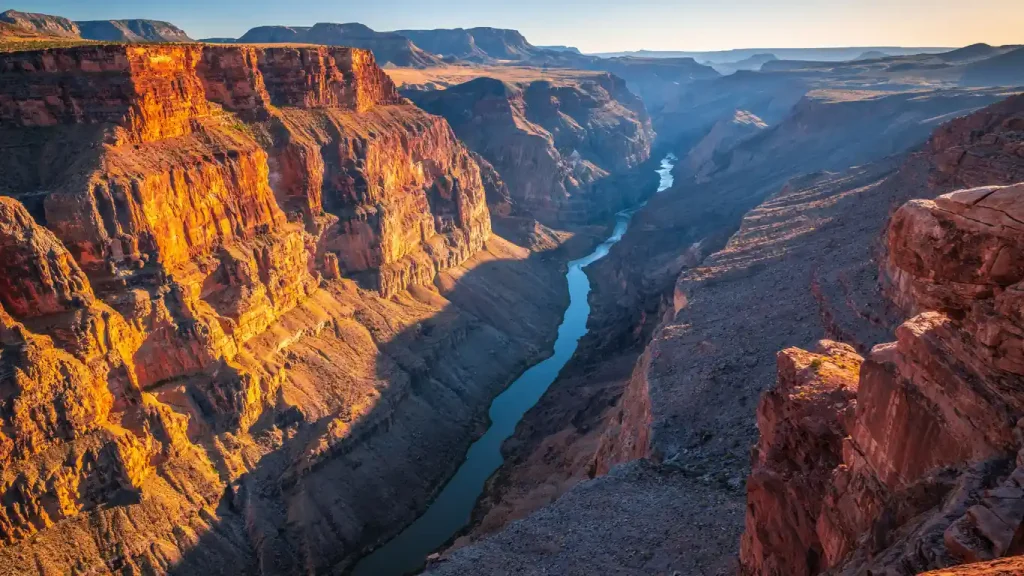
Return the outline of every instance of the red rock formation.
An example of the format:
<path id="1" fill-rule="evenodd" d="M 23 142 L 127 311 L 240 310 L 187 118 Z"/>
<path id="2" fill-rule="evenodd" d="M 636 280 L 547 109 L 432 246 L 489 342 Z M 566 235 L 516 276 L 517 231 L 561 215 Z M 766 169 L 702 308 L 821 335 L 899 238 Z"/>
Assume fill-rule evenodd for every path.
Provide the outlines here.
<path id="1" fill-rule="evenodd" d="M 0 196 L 0 305 L 18 318 L 25 318 L 68 311 L 76 307 L 88 304 L 93 298 L 91 287 L 76 263 L 56 238 L 47 230 L 36 225 L 26 210 L 16 200 Z"/>
<path id="2" fill-rule="evenodd" d="M 1024 552 L 1018 534 L 1024 524 L 1024 492 L 1021 485 L 1019 420 L 1024 414 L 1024 365 L 1020 352 L 1024 322 L 1019 313 L 1022 253 L 1024 185 L 1006 185 L 1021 176 L 1020 132 L 1023 98 L 1015 97 L 939 128 L 926 148 L 908 161 L 895 181 L 900 186 L 917 186 L 925 193 L 957 185 L 996 184 L 906 203 L 891 216 L 884 244 L 881 281 L 886 295 L 911 318 L 896 330 L 896 342 L 875 346 L 862 364 L 856 391 L 856 412 L 837 407 L 831 414 L 845 438 L 840 446 L 823 447 L 810 459 L 801 447 L 816 435 L 796 428 L 785 435 L 791 446 L 780 453 L 786 461 L 808 463 L 813 477 L 825 479 L 816 488 L 774 500 L 780 505 L 768 506 L 757 457 L 748 486 L 748 510 L 741 557 L 744 571 L 753 574 L 876 573 L 905 574 Z M 762 445 L 773 440 L 774 419 L 762 409 L 778 390 L 766 394 L 758 414 Z M 927 186 L 918 170 L 922 163 L 930 167 Z M 802 549 L 821 556 L 815 564 L 799 553 Z M 783 406 L 799 407 L 800 397 L 790 397 Z"/>
<path id="3" fill-rule="evenodd" d="M 116 405 L 123 405 L 128 397 L 115 398 L 112 389 L 125 393 L 116 371 L 124 368 L 124 359 L 114 352 L 103 358 L 104 348 L 132 347 L 131 330 L 109 309 L 96 302 L 87 277 L 52 233 L 36 224 L 18 201 L 0 196 L 0 261 L 4 265 L 0 296 L 0 424 L 0 495 L 0 542 L 9 543 L 25 538 L 61 519 L 103 504 L 122 490 L 135 490 L 150 472 L 151 442 L 111 423 L 111 414 Z M 35 334 L 17 320 L 36 324 L 54 334 L 54 338 Z M 77 322 L 93 330 L 80 336 L 84 344 L 64 332 L 77 332 Z"/>
<path id="4" fill-rule="evenodd" d="M 379 104 L 397 104 L 402 100 L 388 77 L 377 65 L 369 51 L 343 47 L 262 48 L 259 53 L 259 66 L 275 105 L 311 108 L 318 107 L 329 107 L 365 111 Z"/>
<path id="5" fill-rule="evenodd" d="M 279 493 L 283 476 L 300 497 L 324 466 L 336 477 L 357 472 L 351 461 L 330 469 L 369 436 L 407 433 L 386 425 L 398 409 L 442 430 L 434 444 L 404 439 L 410 466 L 423 461 L 428 445 L 456 450 L 474 412 L 536 349 L 461 313 L 432 288 L 416 289 L 422 302 L 402 292 L 468 260 L 483 248 L 491 232 L 480 168 L 443 120 L 405 103 L 369 52 L 342 47 L 168 46 L 97 46 L 0 55 L 0 137 L 17 145 L 0 163 L 0 528 L 0 575 L 24 572 L 43 549 L 46 571 L 168 571 L 219 530 L 243 535 L 253 513 L 267 526 L 285 527 L 285 498 L 268 505 L 262 488 L 244 492 L 247 473 Z M 380 532 L 380 514 L 351 509 L 336 534 L 319 528 L 324 511 L 314 510 L 287 537 L 329 540 L 333 549 L 317 556 L 318 570 L 352 559 Z M 466 355 L 467 365 L 437 379 L 450 389 L 467 389 L 463 373 L 488 380 L 465 396 L 447 393 L 444 408 L 422 410 L 435 400 L 406 403 L 412 378 L 462 347 L 471 334 L 485 350 Z M 253 555 L 280 552 L 256 535 L 252 547 L 240 537 L 203 567 L 250 563 Z M 408 497 L 419 507 L 448 470 L 438 465 Z M 400 337 L 444 313 L 439 329 L 427 341 Z M 500 341 L 514 350 L 509 356 L 469 366 Z M 527 266 L 525 257 L 498 240 L 494 257 Z M 399 507 L 387 527 L 407 521 L 412 507 Z M 396 348 L 407 368 L 381 352 L 384 345 Z M 358 289 L 351 277 L 366 278 L 377 292 Z M 449 422 L 430 421 L 438 413 L 460 414 Z M 338 500 L 338 507 L 351 506 L 354 492 Z M 278 562 L 307 565 L 287 553 Z"/>
<path id="6" fill-rule="evenodd" d="M 818 354 L 794 348 L 781 351 L 778 358 L 778 382 L 775 388 L 763 396 L 757 410 L 760 440 L 752 453 L 752 471 L 747 483 L 747 526 L 741 544 L 741 560 L 746 571 L 757 574 L 789 574 L 796 576 L 817 574 L 823 567 L 823 552 L 815 529 L 832 471 L 842 460 L 842 442 L 847 433 L 847 421 L 855 409 L 860 366 L 863 359 L 849 346 L 829 341 L 821 341 Z"/>
<path id="7" fill-rule="evenodd" d="M 784 506 L 765 507 L 757 464 L 748 486 L 748 515 L 743 550 L 744 569 L 755 574 L 813 574 L 825 568 L 851 574 L 894 564 L 906 567 L 900 573 L 1015 554 L 1024 551 L 1016 535 L 1024 524 L 1024 490 L 1018 482 L 1020 468 L 1009 475 L 998 466 L 965 471 L 971 464 L 1014 459 L 1021 446 L 1017 423 L 1024 415 L 1024 365 L 1021 361 L 1022 325 L 1019 284 L 1024 278 L 1017 265 L 1024 227 L 1014 216 L 1024 204 L 1024 187 L 1012 186 L 959 191 L 931 201 L 911 201 L 893 216 L 888 235 L 889 271 L 895 278 L 896 299 L 907 309 L 920 313 L 897 329 L 897 342 L 876 346 L 861 368 L 855 415 L 841 431 L 850 435 L 843 441 L 841 466 L 835 461 L 838 445 L 814 451 L 813 474 L 827 479 L 824 487 L 777 499 Z M 960 470 L 961 479 L 977 477 L 978 487 L 941 503 L 954 486 L 940 476 L 943 469 Z M 761 408 L 758 421 L 763 444 L 773 439 L 773 418 Z M 790 447 L 782 453 L 792 461 L 810 462 L 800 449 Z M 798 551 L 822 549 L 821 564 L 805 560 Z M 790 431 L 789 442 L 804 441 L 813 435 Z M 944 531 L 944 545 L 934 541 Z M 781 559 L 774 565 L 768 562 L 773 555 Z"/>
<path id="8" fill-rule="evenodd" d="M 112 123 L 120 127 L 115 138 L 120 142 L 147 142 L 191 133 L 191 119 L 210 113 L 201 82 L 194 72 L 195 64 L 201 53 L 199 47 L 177 46 L 115 46 L 85 47 L 6 54 L 0 63 L 0 75 L 4 79 L 0 91 L 0 125 L 26 127 L 76 123 Z"/>
<path id="9" fill-rule="evenodd" d="M 322 110 L 307 114 L 283 114 L 279 117 L 287 133 L 272 153 L 272 165 L 278 168 L 271 180 L 277 182 L 278 195 L 295 203 L 307 216 L 330 213 L 321 242 L 324 249 L 337 253 L 343 274 L 369 273 L 371 286 L 390 296 L 412 284 L 430 282 L 437 272 L 458 265 L 482 247 L 492 230 L 479 168 L 443 119 L 429 115 L 409 105 L 376 108 L 360 115 L 345 115 Z"/>

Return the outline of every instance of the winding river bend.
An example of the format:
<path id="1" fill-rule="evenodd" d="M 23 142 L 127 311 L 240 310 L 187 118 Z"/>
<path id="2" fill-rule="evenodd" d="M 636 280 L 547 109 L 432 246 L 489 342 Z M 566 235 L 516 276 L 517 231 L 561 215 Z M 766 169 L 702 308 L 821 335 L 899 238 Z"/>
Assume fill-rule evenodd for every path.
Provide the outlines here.
<path id="1" fill-rule="evenodd" d="M 590 311 L 588 297 L 591 287 L 584 269 L 607 255 L 613 245 L 621 240 L 640 206 L 617 213 L 614 233 L 586 257 L 570 262 L 567 274 L 570 302 L 558 331 L 553 355 L 526 371 L 492 402 L 489 412 L 491 427 L 470 448 L 462 465 L 424 514 L 397 536 L 358 563 L 353 572 L 354 576 L 404 576 L 421 568 L 427 556 L 443 545 L 466 524 L 487 480 L 503 463 L 501 444 L 513 434 L 518 423 L 528 410 L 537 403 L 575 352 L 580 338 L 584 336 Z M 673 185 L 672 169 L 677 158 L 670 154 L 661 161 L 659 193 Z"/>

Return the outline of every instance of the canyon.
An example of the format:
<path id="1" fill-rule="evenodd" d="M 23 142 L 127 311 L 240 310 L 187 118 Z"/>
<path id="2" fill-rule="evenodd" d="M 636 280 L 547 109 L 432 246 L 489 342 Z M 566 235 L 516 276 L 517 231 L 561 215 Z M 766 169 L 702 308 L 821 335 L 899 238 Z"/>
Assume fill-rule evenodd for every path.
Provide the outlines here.
<path id="1" fill-rule="evenodd" d="M 841 157 L 804 155 L 803 166 L 830 167 L 812 174 L 769 177 L 786 164 L 786 151 L 774 143 L 766 167 L 748 163 L 703 182 L 677 168 L 677 178 L 691 178 L 690 193 L 658 195 L 609 258 L 595 266 L 595 314 L 579 354 L 506 444 L 506 460 L 474 514 L 474 528 L 433 564 L 429 574 L 472 574 L 474 566 L 502 566 L 501 572 L 595 573 L 909 574 L 1015 554 L 1014 416 L 1013 321 L 994 309 L 1004 282 L 963 276 L 987 269 L 1015 241 L 1012 203 L 1019 198 L 1022 97 L 1013 96 L 971 114 L 972 104 L 933 131 L 927 143 L 906 155 L 848 158 L 857 149 L 844 142 Z M 703 186 L 714 186 L 717 203 L 750 202 L 735 233 L 715 232 L 710 223 L 687 222 L 673 232 L 692 232 L 670 245 L 667 221 L 709 216 Z M 752 193 L 751 174 L 772 189 L 760 198 L 722 198 L 735 178 L 737 195 Z M 732 150 L 782 136 L 787 120 L 744 141 Z M 803 138 L 814 135 L 813 121 L 797 106 Z M 888 106 L 829 99 L 833 106 Z M 990 195 L 999 208 L 971 207 Z M 885 152 L 887 144 L 874 142 L 863 153 Z M 990 241 L 978 227 L 1005 231 Z M 932 222 L 948 212 L 960 220 Z"/>
<path id="2" fill-rule="evenodd" d="M 478 429 L 490 400 L 524 369 L 549 354 L 567 294 L 561 281 L 566 261 L 594 241 L 602 226 L 554 233 L 534 252 L 492 233 L 485 188 L 502 185 L 459 140 L 443 118 L 429 115 L 402 98 L 369 51 L 345 47 L 180 44 L 172 45 L 92 45 L 0 54 L 0 104 L 3 276 L 3 397 L 0 573 L 161 572 L 293 573 L 301 566 L 343 570 L 367 548 L 411 521 L 451 473 Z"/>
<path id="3" fill-rule="evenodd" d="M 1024 213 L 1024 100 L 1019 47 L 976 45 L 954 50 L 861 50 L 848 58 L 800 59 L 801 51 L 588 56 L 568 47 L 535 47 L 519 31 L 495 28 L 378 31 L 357 23 L 257 27 L 240 37 L 194 42 L 174 24 L 151 20 L 79 21 L 11 10 L 0 14 L 0 575 L 31 574 L 584 574 L 1013 574 L 1021 570 L 1024 499 L 1020 288 Z"/>

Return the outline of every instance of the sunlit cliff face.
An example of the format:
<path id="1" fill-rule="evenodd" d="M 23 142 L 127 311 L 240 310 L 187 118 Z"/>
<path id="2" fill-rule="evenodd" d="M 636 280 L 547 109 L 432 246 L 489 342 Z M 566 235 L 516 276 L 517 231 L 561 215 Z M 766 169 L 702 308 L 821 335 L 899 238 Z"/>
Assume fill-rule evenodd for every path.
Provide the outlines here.
<path id="1" fill-rule="evenodd" d="M 248 435 L 258 421 L 295 424 L 313 418 L 325 424 L 294 444 L 295 469 L 285 456 L 275 474 L 287 473 L 293 486 L 385 398 L 408 396 L 408 373 L 384 360 L 380 350 L 410 326 L 443 312 L 442 300 L 399 307 L 385 299 L 417 285 L 431 285 L 438 273 L 460 265 L 482 249 L 491 232 L 479 167 L 445 122 L 404 102 L 368 51 L 345 48 L 272 48 L 154 45 L 85 47 L 0 55 L 0 122 L 4 140 L 24 145 L 4 159 L 0 213 L 2 369 L 0 373 L 0 540 L 8 544 L 2 566 L 17 572 L 26 538 L 41 532 L 40 549 L 55 550 L 52 537 L 69 543 L 88 541 L 88 517 L 134 518 L 139 524 L 48 563 L 60 573 L 70 562 L 101 565 L 105 547 L 126 547 L 126 564 L 173 566 L 214 524 L 228 522 L 202 512 L 215 509 L 226 485 L 257 469 L 262 455 L 281 448 L 282 437 Z M 330 371 L 297 349 L 306 338 L 332 343 Z M 155 552 L 145 546 L 184 525 L 193 535 Z M 370 306 L 377 309 L 355 322 L 352 311 Z M 392 318 L 386 329 L 374 318 Z"/>

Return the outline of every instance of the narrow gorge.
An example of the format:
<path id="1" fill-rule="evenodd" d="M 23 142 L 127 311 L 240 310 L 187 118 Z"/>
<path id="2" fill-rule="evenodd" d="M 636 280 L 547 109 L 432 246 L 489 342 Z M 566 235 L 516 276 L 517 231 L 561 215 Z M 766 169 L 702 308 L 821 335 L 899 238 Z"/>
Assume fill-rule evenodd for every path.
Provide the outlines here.
<path id="1" fill-rule="evenodd" d="M 566 278 L 570 302 L 559 327 L 553 355 L 530 368 L 494 400 L 489 411 L 490 425 L 486 433 L 471 446 L 462 465 L 424 514 L 398 536 L 362 561 L 354 570 L 355 575 L 401 576 L 422 567 L 428 556 L 454 537 L 467 523 L 486 481 L 502 464 L 501 444 L 513 434 L 522 416 L 537 403 L 575 352 L 580 339 L 586 334 L 590 308 L 587 300 L 591 287 L 584 269 L 607 256 L 611 249 L 626 234 L 634 212 L 642 209 L 642 205 L 616 213 L 616 222 L 612 235 L 587 256 L 569 262 Z M 663 158 L 659 171 L 659 193 L 672 187 L 673 155 Z"/>

